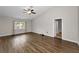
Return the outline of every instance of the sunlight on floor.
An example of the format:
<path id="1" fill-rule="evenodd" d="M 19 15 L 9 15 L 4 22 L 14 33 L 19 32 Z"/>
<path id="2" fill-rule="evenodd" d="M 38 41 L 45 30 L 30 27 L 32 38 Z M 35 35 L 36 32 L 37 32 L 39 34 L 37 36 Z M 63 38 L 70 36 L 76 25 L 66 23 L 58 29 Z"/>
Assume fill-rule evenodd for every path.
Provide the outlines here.
<path id="1" fill-rule="evenodd" d="M 20 47 L 18 48 L 20 48 L 24 46 L 28 39 L 28 36 L 24 35 L 19 35 L 21 36 L 14 37 L 12 44 L 14 48 Z"/>

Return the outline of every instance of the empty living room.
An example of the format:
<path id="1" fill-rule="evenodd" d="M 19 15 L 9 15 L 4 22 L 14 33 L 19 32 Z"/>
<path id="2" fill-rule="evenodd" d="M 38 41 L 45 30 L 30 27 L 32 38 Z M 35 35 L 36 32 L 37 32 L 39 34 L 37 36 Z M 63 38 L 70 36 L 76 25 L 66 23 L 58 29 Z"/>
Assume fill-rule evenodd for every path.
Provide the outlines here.
<path id="1" fill-rule="evenodd" d="M 0 53 L 79 53 L 79 7 L 77 6 L 0 6 Z"/>

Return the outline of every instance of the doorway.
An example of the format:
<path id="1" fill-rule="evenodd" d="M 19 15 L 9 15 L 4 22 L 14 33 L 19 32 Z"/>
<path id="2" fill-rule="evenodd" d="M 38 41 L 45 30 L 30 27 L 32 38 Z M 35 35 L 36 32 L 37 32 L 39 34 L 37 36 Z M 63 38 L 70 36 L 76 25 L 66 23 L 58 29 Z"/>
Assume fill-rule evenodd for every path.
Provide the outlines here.
<path id="1" fill-rule="evenodd" d="M 55 37 L 61 39 L 62 39 L 62 19 L 55 19 L 55 29 L 56 33 L 55 31 Z"/>
<path id="2" fill-rule="evenodd" d="M 25 33 L 26 29 L 26 22 L 24 21 L 14 21 L 13 24 L 13 33 L 16 34 L 20 34 Z"/>

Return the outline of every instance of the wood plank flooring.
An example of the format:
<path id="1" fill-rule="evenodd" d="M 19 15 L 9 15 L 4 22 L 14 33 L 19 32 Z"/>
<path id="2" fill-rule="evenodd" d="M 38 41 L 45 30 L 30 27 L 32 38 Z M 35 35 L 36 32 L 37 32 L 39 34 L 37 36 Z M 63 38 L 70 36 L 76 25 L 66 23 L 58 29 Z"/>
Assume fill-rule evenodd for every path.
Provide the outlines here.
<path id="1" fill-rule="evenodd" d="M 74 43 L 73 43 L 66 41 L 55 38 L 44 36 L 43 38 L 41 35 L 33 33 L 26 33 L 28 34 L 16 35 L 14 36 L 0 37 L 0 52 L 3 53 L 65 53 L 63 52 L 70 53 L 79 53 L 79 46 Z"/>

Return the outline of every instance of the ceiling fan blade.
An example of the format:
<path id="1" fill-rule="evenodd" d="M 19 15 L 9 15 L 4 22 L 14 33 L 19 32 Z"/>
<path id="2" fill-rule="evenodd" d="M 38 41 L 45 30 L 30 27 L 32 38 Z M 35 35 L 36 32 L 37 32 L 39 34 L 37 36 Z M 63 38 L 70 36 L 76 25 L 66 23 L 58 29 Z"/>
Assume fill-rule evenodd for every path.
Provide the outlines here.
<path id="1" fill-rule="evenodd" d="M 37 14 L 35 12 L 31 12 L 33 14 Z"/>
<path id="2" fill-rule="evenodd" d="M 30 11 L 35 11 L 33 9 Z"/>
<path id="3" fill-rule="evenodd" d="M 32 10 L 33 6 L 31 6 L 27 9 L 26 10 L 25 8 L 23 13 L 26 13 L 30 15 L 32 14 L 36 14 L 36 11 L 35 13 L 33 8 Z"/>
<path id="4" fill-rule="evenodd" d="M 27 11 L 25 8 L 24 11 Z"/>

